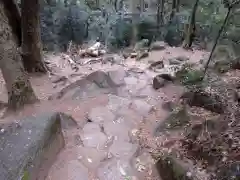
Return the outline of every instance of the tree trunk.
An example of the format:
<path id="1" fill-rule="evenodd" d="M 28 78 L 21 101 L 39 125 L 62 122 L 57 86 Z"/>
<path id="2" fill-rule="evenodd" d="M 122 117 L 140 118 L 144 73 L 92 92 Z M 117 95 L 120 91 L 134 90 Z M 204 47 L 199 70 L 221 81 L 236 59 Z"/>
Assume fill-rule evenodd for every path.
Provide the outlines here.
<path id="1" fill-rule="evenodd" d="M 180 0 L 176 0 L 176 12 L 179 12 Z"/>
<path id="2" fill-rule="evenodd" d="M 10 110 L 16 110 L 24 106 L 23 105 L 35 102 L 37 99 L 31 86 L 30 82 L 25 74 L 20 55 L 18 52 L 17 47 L 16 38 L 11 30 L 9 21 L 7 16 L 5 12 L 7 11 L 6 7 L 0 2 L 0 32 L 1 36 L 0 37 L 0 66 L 2 73 L 4 79 L 6 84 L 6 88 L 8 93 L 8 106 Z"/>
<path id="3" fill-rule="evenodd" d="M 114 8 L 117 13 L 118 10 L 118 0 L 114 0 Z"/>
<path id="4" fill-rule="evenodd" d="M 209 57 L 207 62 L 205 66 L 204 73 L 204 77 L 206 73 L 211 59 L 217 45 L 217 44 L 222 32 L 223 32 L 224 28 L 227 23 L 231 10 L 231 8 L 229 8 L 226 16 L 225 17 L 224 21 L 220 29 L 219 30 L 217 37 L 216 37 L 214 45 L 212 49 Z"/>
<path id="5" fill-rule="evenodd" d="M 42 54 L 42 47 L 40 33 L 40 16 L 39 18 L 40 9 L 39 0 L 22 0 L 22 53 L 23 61 L 25 69 L 29 72 L 37 72 L 46 73 L 47 71 L 46 67 L 43 61 Z"/>
<path id="6" fill-rule="evenodd" d="M 198 5 L 199 0 L 196 0 L 194 5 L 193 8 L 192 13 L 191 15 L 189 24 L 187 30 L 185 34 L 185 39 L 183 43 L 183 47 L 185 48 L 189 48 L 191 47 L 194 40 L 196 28 L 195 21 L 196 12 Z"/>
<path id="7" fill-rule="evenodd" d="M 157 0 L 157 36 L 159 36 L 160 30 L 160 17 L 161 19 L 160 14 L 160 7 L 162 6 L 161 1 L 162 0 Z"/>
<path id="8" fill-rule="evenodd" d="M 140 10 L 140 1 L 138 0 L 131 0 L 131 3 L 132 17 L 133 15 L 132 20 L 132 24 L 133 26 L 132 31 L 132 35 L 131 44 L 134 48 L 134 46 L 138 39 L 137 37 L 138 35 L 138 30 L 137 23 L 139 22 Z"/>
<path id="9" fill-rule="evenodd" d="M 161 24 L 163 27 L 164 23 L 164 8 L 165 0 L 161 0 L 161 7 L 160 16 Z"/>
<path id="10" fill-rule="evenodd" d="M 172 20 L 175 14 L 176 8 L 176 1 L 178 0 L 172 0 L 172 8 L 169 20 L 169 26 L 172 22 Z"/>
<path id="11" fill-rule="evenodd" d="M 21 44 L 21 37 L 22 39 L 21 30 L 21 18 L 20 11 L 18 5 L 15 0 L 3 0 L 3 4 L 5 8 L 4 7 L 4 11 L 8 19 L 10 27 L 11 27 L 12 31 L 16 38 L 18 46 L 22 45 Z"/>

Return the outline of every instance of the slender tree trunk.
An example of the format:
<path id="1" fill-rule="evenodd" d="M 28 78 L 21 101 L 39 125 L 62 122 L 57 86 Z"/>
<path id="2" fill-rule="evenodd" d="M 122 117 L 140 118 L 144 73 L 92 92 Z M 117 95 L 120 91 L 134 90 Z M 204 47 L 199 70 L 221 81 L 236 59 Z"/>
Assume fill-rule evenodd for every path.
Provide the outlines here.
<path id="1" fill-rule="evenodd" d="M 178 0 L 172 0 L 172 8 L 169 20 L 169 24 L 171 24 L 174 16 L 175 15 L 176 7 L 176 1 Z"/>
<path id="2" fill-rule="evenodd" d="M 180 0 L 176 0 L 176 12 L 179 12 Z"/>
<path id="3" fill-rule="evenodd" d="M 198 6 L 199 0 L 196 0 L 194 5 L 193 8 L 192 13 L 191 15 L 189 24 L 187 30 L 185 34 L 185 38 L 182 46 L 185 48 L 190 48 L 192 45 L 195 35 L 196 28 L 195 21 L 196 11 Z"/>
<path id="4" fill-rule="evenodd" d="M 47 71 L 46 67 L 43 61 L 42 54 L 42 47 L 40 33 L 40 19 L 39 15 L 40 9 L 39 0 L 22 0 L 22 49 L 22 53 L 23 61 L 25 69 L 29 72 L 37 72 L 46 73 Z"/>
<path id="5" fill-rule="evenodd" d="M 140 1 L 138 0 L 131 0 L 132 17 L 132 22 L 133 26 L 132 31 L 132 40 L 131 44 L 134 48 L 135 43 L 137 42 L 138 30 L 137 24 L 139 19 L 140 13 Z"/>
<path id="6" fill-rule="evenodd" d="M 161 4 L 161 0 L 157 0 L 157 33 L 159 37 L 160 29 L 160 17 L 161 19 L 160 14 L 160 9 L 162 5 Z"/>
<path id="7" fill-rule="evenodd" d="M 160 17 L 161 24 L 163 27 L 164 23 L 164 8 L 165 0 L 161 0 L 161 4 Z"/>
<path id="8" fill-rule="evenodd" d="M 225 17 L 224 21 L 220 29 L 219 30 L 217 37 L 216 37 L 214 45 L 212 49 L 209 57 L 207 62 L 205 66 L 204 72 L 204 76 L 205 75 L 211 59 L 214 51 L 216 47 L 217 44 L 222 32 L 223 32 L 224 28 L 227 23 L 227 21 L 229 17 L 231 10 L 231 8 L 229 8 L 226 16 Z"/>
<path id="9" fill-rule="evenodd" d="M 1 33 L 0 40 L 0 66 L 2 73 L 4 79 L 6 84 L 6 88 L 8 93 L 8 108 L 11 110 L 16 110 L 22 107 L 26 104 L 32 103 L 38 101 L 31 86 L 30 82 L 25 74 L 20 55 L 18 52 L 17 42 L 16 38 L 12 32 L 10 27 L 10 23 L 7 16 L 5 12 L 7 11 L 6 7 L 0 2 L 0 35 Z"/>
<path id="10" fill-rule="evenodd" d="M 118 10 L 118 0 L 114 0 L 114 8 L 117 13 Z"/>

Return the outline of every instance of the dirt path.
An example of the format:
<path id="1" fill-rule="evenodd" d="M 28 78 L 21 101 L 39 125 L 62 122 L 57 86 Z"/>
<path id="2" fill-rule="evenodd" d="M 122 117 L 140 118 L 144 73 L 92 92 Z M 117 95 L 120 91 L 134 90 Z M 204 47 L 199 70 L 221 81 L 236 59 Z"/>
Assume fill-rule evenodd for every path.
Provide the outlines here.
<path id="1" fill-rule="evenodd" d="M 66 143 L 64 150 L 58 156 L 58 158 L 50 170 L 47 180 L 89 180 L 93 179 L 106 180 L 133 180 L 160 179 L 157 174 L 153 160 L 146 145 L 155 146 L 148 141 L 153 139 L 153 133 L 155 125 L 167 117 L 168 112 L 161 107 L 165 102 L 172 101 L 179 98 L 183 92 L 183 88 L 172 84 L 168 84 L 157 91 L 152 88 L 152 78 L 158 74 L 147 69 L 149 61 L 155 61 L 167 59 L 178 56 L 187 56 L 191 62 L 199 61 L 205 53 L 200 51 L 186 51 L 180 48 L 171 48 L 169 47 L 162 51 L 152 52 L 149 57 L 137 62 L 132 59 L 126 59 L 124 68 L 120 65 L 114 65 L 97 63 L 83 66 L 79 66 L 79 72 L 84 75 L 98 70 L 109 71 L 126 72 L 123 79 L 125 85 L 120 88 L 114 93 L 102 93 L 89 96 L 76 95 L 81 98 L 75 98 L 77 91 L 60 100 L 50 101 L 46 101 L 47 97 L 63 87 L 54 87 L 48 77 L 32 78 L 31 80 L 37 95 L 42 99 L 41 103 L 34 106 L 26 107 L 24 111 L 18 113 L 18 116 L 25 116 L 36 113 L 50 111 L 60 111 L 72 115 L 78 123 L 78 127 L 73 129 L 64 131 L 64 135 Z M 81 78 L 81 76 L 69 77 L 73 72 L 63 68 L 63 74 L 69 78 L 68 84 L 77 79 Z M 59 56 L 53 56 L 51 60 L 57 62 L 61 61 Z M 5 100 L 7 96 L 2 93 L 1 99 Z M 134 68 L 135 72 L 129 70 Z M 120 81 L 117 77 L 116 81 Z"/>

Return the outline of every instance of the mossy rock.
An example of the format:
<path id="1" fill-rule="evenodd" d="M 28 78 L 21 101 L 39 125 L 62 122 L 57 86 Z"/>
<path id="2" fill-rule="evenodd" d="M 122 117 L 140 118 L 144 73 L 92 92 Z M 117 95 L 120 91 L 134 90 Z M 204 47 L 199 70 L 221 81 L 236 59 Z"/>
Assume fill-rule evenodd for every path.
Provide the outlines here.
<path id="1" fill-rule="evenodd" d="M 169 155 L 165 155 L 165 156 L 160 157 L 156 165 L 158 171 L 162 179 L 163 180 L 196 180 L 195 178 L 189 177 L 187 176 L 188 172 L 188 168 L 179 160 L 173 156 Z"/>
<path id="2" fill-rule="evenodd" d="M 181 128 L 188 124 L 190 121 L 190 117 L 185 106 L 183 107 L 179 107 L 175 108 L 167 118 L 160 124 L 159 125 L 156 129 L 155 134 L 156 135 L 160 132 L 164 131 L 165 130 L 176 130 Z"/>
<path id="3" fill-rule="evenodd" d="M 191 65 L 186 64 L 186 65 L 183 66 L 176 74 L 176 79 L 182 83 L 182 84 L 187 85 L 192 85 L 201 83 L 204 76 L 204 75 L 203 71 L 195 69 L 192 68 Z"/>
<path id="4" fill-rule="evenodd" d="M 240 57 L 239 57 L 232 59 L 228 59 L 220 60 L 214 63 L 213 68 L 216 72 L 221 73 L 225 73 L 231 70 L 232 69 L 240 69 Z"/>
<path id="5" fill-rule="evenodd" d="M 149 44 L 149 40 L 147 39 L 142 39 L 142 40 L 136 43 L 134 49 L 135 53 L 136 51 L 145 50 L 147 47 L 148 49 Z"/>
<path id="6" fill-rule="evenodd" d="M 194 106 L 203 108 L 210 111 L 214 112 L 218 114 L 223 114 L 226 107 L 226 105 L 222 98 L 217 94 L 212 94 L 208 92 L 203 88 L 196 87 L 189 90 L 189 91 L 184 93 L 181 98 L 190 106 Z"/>
<path id="7" fill-rule="evenodd" d="M 213 69 L 217 71 L 219 73 L 224 73 L 230 70 L 231 68 L 231 62 L 228 60 L 221 60 L 223 61 L 218 61 L 214 64 Z"/>

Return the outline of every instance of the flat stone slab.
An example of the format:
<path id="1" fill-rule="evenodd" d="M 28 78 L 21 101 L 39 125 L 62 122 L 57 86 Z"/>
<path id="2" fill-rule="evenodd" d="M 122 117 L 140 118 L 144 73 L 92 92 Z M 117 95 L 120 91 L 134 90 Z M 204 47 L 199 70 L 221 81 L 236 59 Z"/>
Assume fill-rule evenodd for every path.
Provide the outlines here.
<path id="1" fill-rule="evenodd" d="M 129 160 L 133 158 L 137 153 L 138 149 L 138 145 L 136 144 L 134 144 L 122 141 L 116 141 L 118 140 L 114 141 L 112 145 L 109 150 L 110 153 L 116 157 L 116 158 Z"/>
<path id="2" fill-rule="evenodd" d="M 88 115 L 88 119 L 93 122 L 102 124 L 105 121 L 114 121 L 115 117 L 115 116 L 108 108 L 104 107 L 98 107 L 91 109 L 91 110 Z"/>
<path id="3" fill-rule="evenodd" d="M 143 116 L 149 115 L 147 114 L 152 110 L 152 106 L 146 102 L 142 100 L 136 99 L 138 100 L 134 100 L 133 105 L 134 110 Z"/>
<path id="4" fill-rule="evenodd" d="M 94 170 L 100 166 L 101 162 L 108 158 L 108 152 L 105 150 L 100 150 L 93 148 L 84 147 L 80 147 L 78 151 L 78 160 L 80 160 L 84 166 L 91 170 Z"/>
<path id="5" fill-rule="evenodd" d="M 108 140 L 107 136 L 103 133 L 98 131 L 94 132 L 89 132 L 83 133 L 83 136 L 82 134 L 81 138 L 85 147 L 89 147 L 93 148 L 102 149 L 106 146 Z"/>
<path id="6" fill-rule="evenodd" d="M 114 112 L 118 111 L 123 108 L 128 108 L 131 103 L 131 100 L 130 100 L 126 98 L 120 97 L 115 95 L 109 94 L 108 97 L 108 101 L 109 101 L 107 106 L 108 108 L 109 109 Z"/>
<path id="7" fill-rule="evenodd" d="M 131 179 L 138 180 L 136 176 L 135 177 L 136 173 L 134 170 L 131 166 L 129 162 L 124 160 L 120 160 L 112 159 L 112 160 L 105 162 L 105 164 L 98 169 L 98 176 L 100 180 L 126 180 Z"/>
<path id="8" fill-rule="evenodd" d="M 57 113 L 47 113 L 44 115 L 32 116 L 22 120 L 17 123 L 16 122 L 9 125 L 5 129 L 3 126 L 0 135 L 0 180 L 17 180 L 26 178 L 30 180 L 44 180 L 52 163 L 55 159 L 57 154 L 61 150 L 64 145 L 64 141 L 63 136 L 61 130 L 61 116 Z"/>
<path id="9" fill-rule="evenodd" d="M 83 132 L 85 133 L 89 133 L 100 132 L 101 130 L 100 126 L 99 125 L 99 124 L 91 122 L 89 123 L 87 123 L 83 128 Z"/>
<path id="10" fill-rule="evenodd" d="M 109 121 L 105 122 L 103 128 L 104 126 L 104 132 L 109 136 L 113 136 L 115 140 L 121 140 L 129 142 L 130 140 L 130 139 L 129 135 L 131 130 L 131 126 L 129 126 L 125 121 L 124 123 L 124 119 L 120 120 L 114 121 Z"/>
<path id="11" fill-rule="evenodd" d="M 58 167 L 58 173 L 55 173 L 48 177 L 47 180 L 55 179 L 59 179 L 59 178 L 63 180 L 90 180 L 88 176 L 88 170 L 80 161 L 76 159 L 77 160 L 72 160 L 67 162 L 63 164 L 61 165 L 63 166 Z"/>

